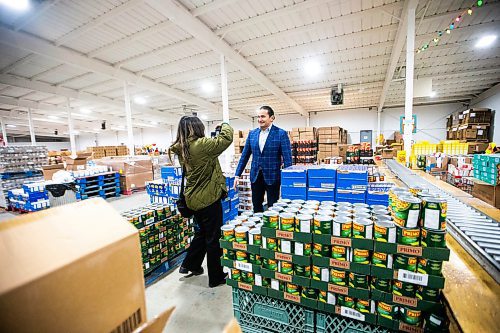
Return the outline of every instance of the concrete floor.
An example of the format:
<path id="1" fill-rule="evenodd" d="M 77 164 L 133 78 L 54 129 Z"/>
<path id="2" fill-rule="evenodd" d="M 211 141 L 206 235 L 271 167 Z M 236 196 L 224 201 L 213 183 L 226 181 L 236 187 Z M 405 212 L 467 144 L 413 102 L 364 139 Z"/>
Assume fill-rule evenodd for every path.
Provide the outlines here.
<path id="1" fill-rule="evenodd" d="M 224 327 L 233 318 L 231 286 L 222 286 L 215 288 L 209 288 L 207 274 L 187 278 L 179 273 L 177 269 L 146 289 L 146 299 L 147 317 L 151 318 L 172 306 L 176 308 L 164 332 L 173 333 L 189 332 L 220 333 Z M 143 192 L 111 199 L 107 201 L 120 212 L 126 210 L 138 207 L 149 203 L 149 196 Z M 7 212 L 0 212 L 0 222 L 18 215 Z M 206 263 L 204 263 L 205 272 L 207 271 Z"/>

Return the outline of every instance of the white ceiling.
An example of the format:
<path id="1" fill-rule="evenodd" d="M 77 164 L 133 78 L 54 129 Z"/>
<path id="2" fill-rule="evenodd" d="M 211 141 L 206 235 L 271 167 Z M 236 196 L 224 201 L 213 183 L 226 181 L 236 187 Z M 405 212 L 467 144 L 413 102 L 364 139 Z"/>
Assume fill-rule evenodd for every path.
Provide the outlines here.
<path id="1" fill-rule="evenodd" d="M 164 127 L 177 122 L 180 115 L 194 110 L 214 121 L 221 118 L 220 62 L 222 53 L 227 59 L 229 102 L 232 118 L 250 119 L 259 105 L 269 104 L 280 114 L 307 114 L 307 112 L 368 107 L 404 105 L 405 31 L 403 8 L 406 2 L 391 0 L 87 0 L 32 0 L 31 9 L 25 13 L 12 12 L 0 6 L 0 114 L 7 124 L 18 126 L 7 130 L 14 134 L 28 133 L 26 110 L 31 107 L 37 134 L 51 135 L 57 127 L 60 133 L 66 132 L 68 98 L 77 130 L 81 133 L 99 131 L 101 121 L 106 119 L 108 127 L 117 130 L 125 127 L 123 88 L 127 81 L 132 95 L 146 97 L 147 105 L 133 105 L 133 122 L 136 127 Z M 438 95 L 434 98 L 416 98 L 415 103 L 431 103 L 468 100 L 500 82 L 499 41 L 490 48 L 478 49 L 473 46 L 481 36 L 499 32 L 500 1 L 487 1 L 484 6 L 463 17 L 451 34 L 444 34 L 438 43 L 415 55 L 415 78 L 433 78 L 433 89 Z M 458 0 L 419 0 L 416 12 L 416 47 L 423 45 L 475 2 Z M 345 84 L 344 106 L 330 106 L 330 88 L 339 83 Z M 304 63 L 316 61 L 321 68 L 320 74 L 310 77 L 304 73 Z M 213 92 L 203 92 L 202 84 L 213 84 Z M 91 109 L 91 114 L 82 114 L 81 107 Z"/>

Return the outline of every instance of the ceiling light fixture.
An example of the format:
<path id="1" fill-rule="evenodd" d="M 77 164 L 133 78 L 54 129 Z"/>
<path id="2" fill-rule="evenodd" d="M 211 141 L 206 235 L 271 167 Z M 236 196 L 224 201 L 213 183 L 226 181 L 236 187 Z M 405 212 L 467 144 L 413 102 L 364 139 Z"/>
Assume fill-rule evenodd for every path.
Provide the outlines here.
<path id="1" fill-rule="evenodd" d="M 435 91 L 431 91 L 429 95 L 429 96 L 433 98 L 434 97 L 436 97 L 437 93 Z"/>
<path id="2" fill-rule="evenodd" d="M 200 117 L 202 120 L 206 120 L 209 118 L 205 115 L 201 115 Z"/>
<path id="3" fill-rule="evenodd" d="M 304 70 L 306 75 L 310 77 L 313 77 L 319 75 L 321 71 L 321 67 L 319 63 L 315 61 L 310 61 L 304 64 Z"/>
<path id="4" fill-rule="evenodd" d="M 134 103 L 139 105 L 143 105 L 147 103 L 147 102 L 146 98 L 145 98 L 141 96 L 138 96 L 134 97 Z"/>
<path id="5" fill-rule="evenodd" d="M 29 9 L 30 5 L 29 0 L 0 0 L 0 4 L 8 7 L 11 9 L 18 11 L 25 11 Z"/>
<path id="6" fill-rule="evenodd" d="M 488 36 L 484 36 L 481 38 L 479 40 L 475 45 L 476 48 L 485 48 L 491 46 L 495 41 L 497 37 L 496 35 L 486 35 Z"/>
<path id="7" fill-rule="evenodd" d="M 160 124 L 156 121 L 152 121 L 151 124 L 153 125 L 157 125 Z"/>
<path id="8" fill-rule="evenodd" d="M 206 93 L 212 93 L 214 91 L 214 87 L 212 83 L 210 82 L 203 82 L 201 86 L 202 90 Z"/>
<path id="9" fill-rule="evenodd" d="M 80 107 L 80 112 L 84 114 L 88 114 L 92 113 L 92 110 L 91 109 L 86 107 L 82 107 L 81 109 Z"/>
<path id="10" fill-rule="evenodd" d="M 58 120 L 59 118 L 59 117 L 51 115 L 49 115 L 48 118 L 54 120 Z"/>
<path id="11" fill-rule="evenodd" d="M 16 125 L 8 124 L 7 123 L 6 127 L 11 128 L 16 128 L 17 126 Z"/>

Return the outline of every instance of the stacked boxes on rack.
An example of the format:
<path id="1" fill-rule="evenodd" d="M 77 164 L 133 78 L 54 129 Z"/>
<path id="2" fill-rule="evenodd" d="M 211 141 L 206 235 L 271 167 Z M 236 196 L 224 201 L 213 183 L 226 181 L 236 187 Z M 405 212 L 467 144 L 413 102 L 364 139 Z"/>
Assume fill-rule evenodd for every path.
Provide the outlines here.
<path id="1" fill-rule="evenodd" d="M 241 213 L 241 211 L 253 211 L 252 195 L 251 188 L 250 173 L 250 169 L 245 169 L 239 179 L 238 186 L 238 192 L 239 204 L 238 209 Z"/>
<path id="2" fill-rule="evenodd" d="M 233 143 L 235 150 L 235 154 L 237 155 L 242 153 L 244 147 L 249 134 L 249 130 L 243 130 L 245 131 L 239 130 L 240 131 L 235 130 L 233 134 Z"/>
<path id="3" fill-rule="evenodd" d="M 230 220 L 234 219 L 238 215 L 239 205 L 240 204 L 239 200 L 238 191 L 234 189 L 234 185 L 235 177 L 233 176 L 226 176 L 227 197 L 222 200 L 223 216 L 223 222 L 224 224 Z"/>
<path id="4" fill-rule="evenodd" d="M 106 199 L 107 198 L 116 197 L 120 196 L 120 174 L 117 172 L 106 172 L 100 174 L 82 177 L 75 177 L 75 182 L 78 187 L 77 198 L 82 200 L 90 198 L 99 196 Z"/>
<path id="5" fill-rule="evenodd" d="M 317 150 L 318 146 L 317 142 L 317 133 L 316 128 L 312 127 L 304 127 L 302 128 L 293 128 L 290 134 L 292 150 L 292 156 L 294 164 L 312 164 L 316 162 L 317 156 Z"/>
<path id="6" fill-rule="evenodd" d="M 282 200 L 269 211 L 262 214 L 244 215 L 222 228 L 221 246 L 225 251 L 221 263 L 230 269 L 230 279 L 226 282 L 230 286 L 260 295 L 302 306 L 297 313 L 305 308 L 312 309 L 318 326 L 310 330 L 322 332 L 325 316 L 332 319 L 338 315 L 364 322 L 363 331 L 372 332 L 377 329 L 369 324 L 407 332 L 423 332 L 422 325 L 428 331 L 446 331 L 447 321 L 441 298 L 444 281 L 441 272 L 443 261 L 448 260 L 450 253 L 445 244 L 446 212 L 446 201 L 420 193 L 421 200 L 410 193 L 401 190 L 392 192 L 390 207 L 375 205 L 324 202 L 320 205 L 318 201 Z M 275 325 L 266 321 L 264 325 Z M 260 315 L 254 312 L 246 315 Z"/>
<path id="7" fill-rule="evenodd" d="M 447 120 L 447 140 L 480 141 L 488 141 L 489 137 L 489 130 L 492 124 L 492 113 L 490 109 L 484 108 L 476 108 L 457 112 L 449 116 Z"/>
<path id="8" fill-rule="evenodd" d="M 320 163 L 331 157 L 342 157 L 344 161 L 346 159 L 347 145 L 347 131 L 340 127 L 336 126 L 334 127 L 321 127 L 317 129 L 318 135 L 318 140 L 319 144 L 318 151 L 318 162 Z"/>
<path id="9" fill-rule="evenodd" d="M 122 216 L 135 226 L 139 232 L 143 263 L 144 275 L 148 274 L 163 263 L 171 259 L 184 251 L 188 248 L 192 238 L 193 233 L 193 223 L 191 219 L 185 219 L 175 212 L 170 206 L 158 203 L 154 203 L 135 209 L 123 212 Z"/>
<path id="10" fill-rule="evenodd" d="M 11 208 L 15 210 L 19 210 L 23 212 L 32 212 L 42 210 L 50 207 L 48 193 L 45 188 L 45 182 L 34 182 L 32 183 L 24 183 L 20 189 L 14 189 L 9 191 L 8 194 L 9 204 Z"/>
<path id="11" fill-rule="evenodd" d="M 128 147 L 123 145 L 119 145 L 121 146 L 101 146 L 89 147 L 88 150 L 90 150 L 92 154 L 92 158 L 95 159 L 99 159 L 104 157 L 119 156 L 127 156 L 129 153 Z"/>
<path id="12" fill-rule="evenodd" d="M 336 202 L 364 203 L 366 200 L 366 193 L 368 185 L 368 167 L 363 165 L 340 165 L 337 171 L 336 196 Z"/>
<path id="13" fill-rule="evenodd" d="M 35 182 L 43 180 L 42 170 L 42 166 L 48 164 L 48 152 L 46 146 L 10 146 L 6 147 L 0 147 L 0 207 L 6 208 L 9 206 L 8 199 L 8 191 L 19 188 L 26 182 Z"/>
<path id="14" fill-rule="evenodd" d="M 491 155 L 483 154 L 476 154 L 473 158 L 473 170 L 474 177 L 491 185 L 495 185 L 499 184 L 500 162 L 500 154 L 489 154 Z"/>

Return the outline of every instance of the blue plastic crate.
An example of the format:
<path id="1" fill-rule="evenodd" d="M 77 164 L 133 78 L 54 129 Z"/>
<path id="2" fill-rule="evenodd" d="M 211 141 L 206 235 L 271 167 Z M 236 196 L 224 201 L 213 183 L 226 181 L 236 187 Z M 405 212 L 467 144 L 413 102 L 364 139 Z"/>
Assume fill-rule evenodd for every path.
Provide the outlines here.
<path id="1" fill-rule="evenodd" d="M 307 200 L 316 200 L 321 202 L 322 201 L 335 201 L 335 190 L 333 189 L 313 189 L 309 188 L 307 192 Z"/>
<path id="2" fill-rule="evenodd" d="M 306 309 L 305 307 L 266 296 L 260 295 L 235 288 L 233 288 L 233 308 L 235 316 L 241 327 L 244 333 L 302 333 L 315 332 L 315 315 L 314 311 Z"/>
<path id="3" fill-rule="evenodd" d="M 335 199 L 338 202 L 363 203 L 366 201 L 366 191 L 357 191 L 345 190 L 337 189 Z"/>
<path id="4" fill-rule="evenodd" d="M 388 194 L 387 193 L 383 193 L 377 192 L 368 191 L 366 195 L 366 200 L 369 201 L 382 201 L 387 203 L 389 198 Z"/>
<path id="5" fill-rule="evenodd" d="M 307 196 L 307 189 L 304 187 L 283 186 L 282 186 L 281 187 L 281 197 L 287 199 L 299 199 L 306 200 Z"/>
<path id="6" fill-rule="evenodd" d="M 308 188 L 327 188 L 331 189 L 335 188 L 336 180 L 336 169 L 324 167 L 315 167 L 308 169 L 307 176 L 308 174 Z"/>
<path id="7" fill-rule="evenodd" d="M 162 179 L 169 181 L 176 181 L 182 178 L 182 169 L 181 167 L 173 166 L 165 166 L 161 167 L 161 175 Z"/>
<path id="8" fill-rule="evenodd" d="M 292 166 L 281 170 L 281 186 L 307 187 L 307 171 L 306 167 L 302 166 Z"/>

